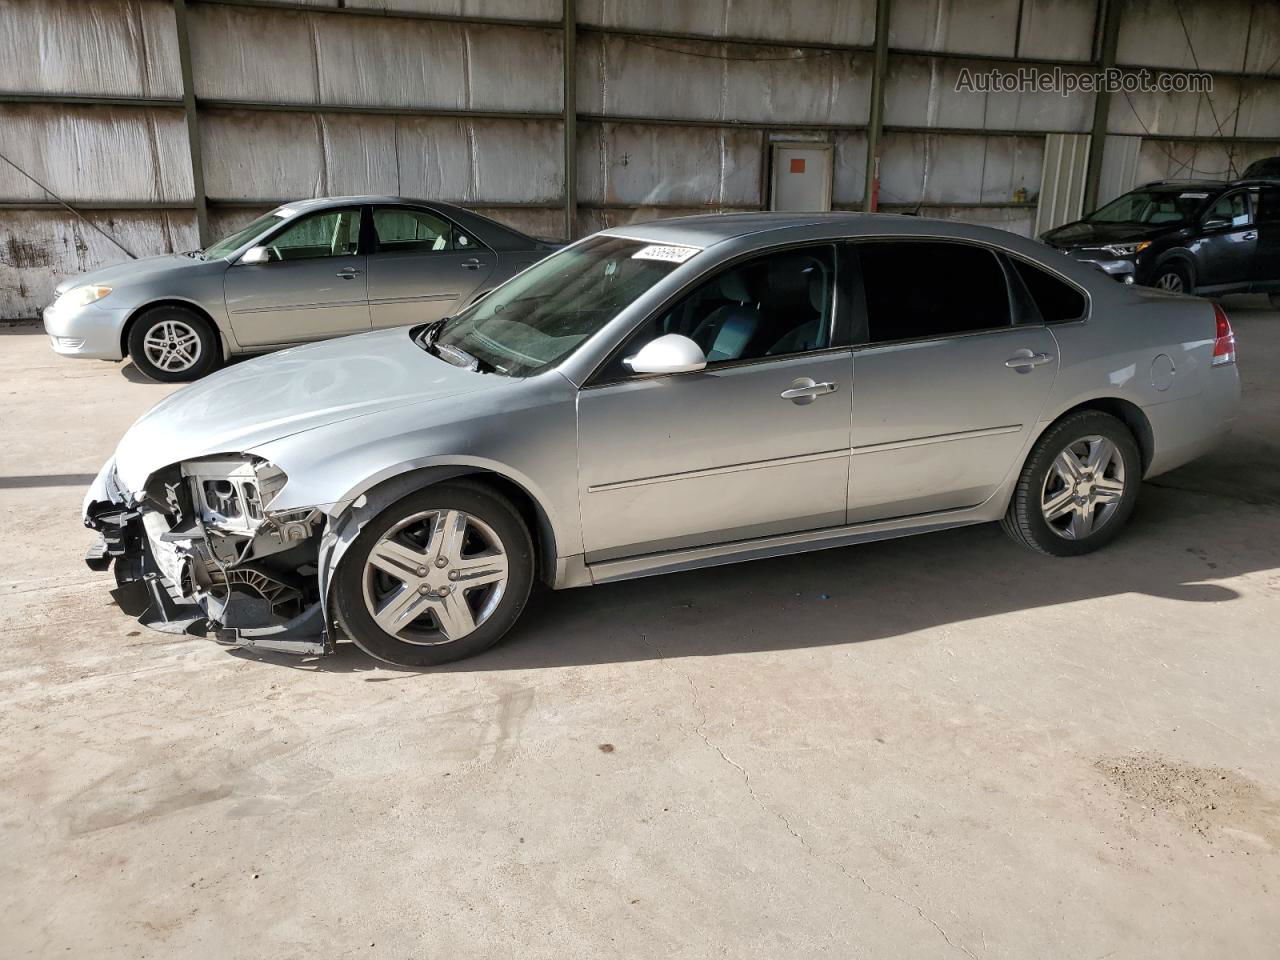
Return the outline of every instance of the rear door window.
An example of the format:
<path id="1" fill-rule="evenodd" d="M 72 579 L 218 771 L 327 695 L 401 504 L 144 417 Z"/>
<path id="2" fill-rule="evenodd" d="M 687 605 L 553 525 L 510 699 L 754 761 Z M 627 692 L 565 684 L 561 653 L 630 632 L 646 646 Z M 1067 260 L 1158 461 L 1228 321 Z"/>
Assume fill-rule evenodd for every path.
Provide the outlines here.
<path id="1" fill-rule="evenodd" d="M 1017 272 L 1031 296 L 1044 322 L 1049 323 L 1067 322 L 1082 319 L 1087 311 L 1087 299 L 1079 290 L 1045 270 L 1019 258 L 1010 256 L 1008 260 Z"/>
<path id="2" fill-rule="evenodd" d="M 902 241 L 866 241 L 853 244 L 859 260 L 866 307 L 866 340 L 871 343 L 940 338 L 977 331 L 1012 326 L 1009 289 L 1003 268 L 993 250 L 962 242 L 906 240 Z"/>

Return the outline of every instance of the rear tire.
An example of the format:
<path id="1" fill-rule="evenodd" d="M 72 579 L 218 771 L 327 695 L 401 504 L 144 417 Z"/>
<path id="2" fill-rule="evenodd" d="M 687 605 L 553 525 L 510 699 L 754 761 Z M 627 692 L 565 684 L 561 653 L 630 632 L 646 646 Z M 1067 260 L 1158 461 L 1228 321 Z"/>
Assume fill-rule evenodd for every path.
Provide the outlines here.
<path id="1" fill-rule="evenodd" d="M 459 480 L 430 486 L 399 500 L 368 523 L 344 555 L 334 580 L 335 608 L 342 628 L 358 647 L 376 659 L 402 666 L 433 666 L 472 656 L 496 644 L 517 621 L 527 602 L 534 579 L 534 555 L 530 534 L 516 509 L 504 497 L 479 484 Z"/>
<path id="2" fill-rule="evenodd" d="M 1058 557 L 1075 556 L 1094 551 L 1110 542 L 1126 523 L 1135 506 L 1142 477 L 1141 457 L 1136 441 L 1125 424 L 1113 416 L 1097 411 L 1080 411 L 1051 426 L 1037 441 L 1026 461 L 1001 526 L 1013 540 L 1037 552 Z"/>
<path id="3" fill-rule="evenodd" d="M 185 382 L 200 378 L 213 370 L 220 360 L 216 333 L 205 319 L 193 311 L 179 306 L 163 305 L 145 311 L 132 322 L 127 339 L 128 352 L 136 368 L 149 379 L 161 382 Z"/>

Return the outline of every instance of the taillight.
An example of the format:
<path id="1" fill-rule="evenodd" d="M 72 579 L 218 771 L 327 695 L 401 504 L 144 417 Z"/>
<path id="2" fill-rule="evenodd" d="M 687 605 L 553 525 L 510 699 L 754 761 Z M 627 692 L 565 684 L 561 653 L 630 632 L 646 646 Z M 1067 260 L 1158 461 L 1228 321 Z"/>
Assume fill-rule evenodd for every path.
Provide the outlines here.
<path id="1" fill-rule="evenodd" d="M 1236 360 L 1235 345 L 1235 336 L 1228 318 L 1225 312 L 1220 305 L 1214 303 L 1214 310 L 1216 325 L 1215 337 L 1211 365 L 1233 364 Z"/>

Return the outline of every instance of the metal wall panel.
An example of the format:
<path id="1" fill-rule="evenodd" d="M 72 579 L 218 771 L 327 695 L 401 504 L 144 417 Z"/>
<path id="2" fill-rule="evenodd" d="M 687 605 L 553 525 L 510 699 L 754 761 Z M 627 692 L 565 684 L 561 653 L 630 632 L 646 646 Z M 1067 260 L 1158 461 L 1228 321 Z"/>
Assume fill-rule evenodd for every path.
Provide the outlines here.
<path id="1" fill-rule="evenodd" d="M 858 125 L 867 121 L 871 55 L 728 44 L 669 40 L 642 42 L 612 35 L 586 34 L 578 40 L 577 105 L 583 113 L 758 122 Z"/>
<path id="2" fill-rule="evenodd" d="M 1170 2 L 1166 0 L 1131 0 L 1123 6 L 1117 48 L 1117 62 L 1126 64 L 1187 69 L 1245 71 L 1245 38 L 1250 28 L 1251 10 L 1261 9 L 1273 32 L 1277 26 L 1275 12 L 1265 15 L 1269 2 L 1256 3 L 1251 0 L 1215 0 L 1211 3 Z M 1266 24 L 1256 24 L 1259 34 L 1265 33 Z"/>
<path id="3" fill-rule="evenodd" d="M 558 21 L 562 13 L 562 0 L 346 0 L 342 3 L 337 0 L 314 0 L 332 6 L 337 5 L 352 9 L 375 9 L 390 12 L 402 11 L 463 17 L 478 17 L 499 19 L 535 20 Z"/>
<path id="4" fill-rule="evenodd" d="M 1050 134 L 1045 138 L 1043 172 L 1038 192 L 1035 225 L 1036 235 L 1063 224 L 1079 219 L 1082 213 L 1090 140 L 1089 134 Z"/>
<path id="5" fill-rule="evenodd" d="M 192 7 L 191 25 L 193 62 L 197 95 L 217 100 L 468 110 L 558 112 L 561 108 L 561 38 L 560 31 L 373 17 L 312 16 L 297 12 L 205 5 Z"/>
<path id="6" fill-rule="evenodd" d="M 1247 165 L 1255 159 L 1280 155 L 1280 137 L 1275 142 L 1267 143 L 1238 144 L 1152 140 L 1143 140 L 1139 152 L 1136 173 L 1136 183 L 1144 183 L 1158 179 L 1187 179 L 1194 178 L 1225 179 L 1239 176 Z"/>
<path id="7" fill-rule="evenodd" d="M 918 208 L 916 212 L 918 216 L 958 221 L 1002 229 L 1024 237 L 1034 237 L 1035 207 L 959 207 L 955 206 L 937 207 L 925 205 Z"/>
<path id="8" fill-rule="evenodd" d="M 1014 56 L 1017 41 L 1019 0 L 893 0 L 890 17 L 889 46 L 893 48 L 971 54 Z"/>
<path id="9" fill-rule="evenodd" d="M 202 122 L 206 186 L 211 196 L 218 199 L 269 200 L 365 193 L 381 193 L 468 202 L 556 202 L 562 193 L 560 123 L 547 121 L 485 120 L 209 110 Z"/>
<path id="10" fill-rule="evenodd" d="M 874 40 L 875 0 L 806 0 L 802 3 L 779 3 L 775 0 L 651 0 L 642 4 L 631 0 L 577 0 L 577 18 L 580 23 L 609 27 L 672 33 L 753 38 L 780 42 L 791 41 L 870 46 Z"/>
<path id="11" fill-rule="evenodd" d="M 1098 208 L 1132 189 L 1137 182 L 1139 154 L 1142 142 L 1140 137 L 1110 136 L 1105 137 L 1104 153 L 1097 197 Z"/>
<path id="12" fill-rule="evenodd" d="M 96 107 L 23 104 L 0 106 L 0 128 L 3 132 L 3 151 L 10 160 L 65 199 L 73 201 L 190 202 L 193 189 L 185 123 L 181 110 L 122 107 Z M 0 201 L 51 199 L 46 193 L 7 164 L 0 163 Z"/>
<path id="13" fill-rule="evenodd" d="M 1092 59 L 1094 27 L 1098 7 L 1097 0 L 1022 0 L 1021 19 L 1016 55 L 1025 58 L 1042 58 L 1050 60 L 1072 60 L 1087 61 Z"/>
<path id="14" fill-rule="evenodd" d="M 0 88 L 7 91 L 157 98 L 178 98 L 182 93 L 172 3 L 159 0 L 0 0 Z"/>
<path id="15" fill-rule="evenodd" d="M 866 178 L 865 174 L 867 143 L 866 133 L 861 132 L 838 133 L 834 138 L 834 160 L 832 202 L 834 207 L 861 207 L 865 194 Z"/>
<path id="16" fill-rule="evenodd" d="M 897 56 L 890 60 L 885 92 L 885 123 L 890 126 L 945 127 L 998 130 L 1084 132 L 1091 128 L 1094 97 L 1090 94 L 1075 94 L 1069 97 L 1047 92 L 996 92 L 956 91 L 961 69 L 967 69 L 976 74 L 991 70 L 994 66 L 988 62 Z"/>
<path id="17" fill-rule="evenodd" d="M 726 208 L 702 206 L 680 207 L 671 207 L 638 206 L 622 208 L 600 208 L 584 207 L 579 210 L 577 221 L 577 236 L 584 236 L 590 233 L 607 228 L 665 218 L 735 212 L 734 208 Z"/>
<path id="18" fill-rule="evenodd" d="M 923 202 L 967 204 L 1012 202 L 1019 186 L 1033 197 L 1039 188 L 1044 157 L 1044 139 L 1040 137 L 990 136 L 942 134 L 887 133 L 882 141 L 881 200 L 886 204 Z"/>
<path id="19" fill-rule="evenodd" d="M 601 123 L 581 123 L 578 128 L 578 194 L 580 203 L 655 204 L 761 206 L 763 136 L 759 131 Z"/>
<path id="20" fill-rule="evenodd" d="M 0 210 L 0 318 L 35 317 L 51 301 L 55 285 L 66 277 L 128 259 L 124 253 L 101 234 L 63 210 Z M 85 217 L 103 227 L 137 255 L 186 251 L 198 246 L 194 213 L 155 211 L 85 211 Z"/>

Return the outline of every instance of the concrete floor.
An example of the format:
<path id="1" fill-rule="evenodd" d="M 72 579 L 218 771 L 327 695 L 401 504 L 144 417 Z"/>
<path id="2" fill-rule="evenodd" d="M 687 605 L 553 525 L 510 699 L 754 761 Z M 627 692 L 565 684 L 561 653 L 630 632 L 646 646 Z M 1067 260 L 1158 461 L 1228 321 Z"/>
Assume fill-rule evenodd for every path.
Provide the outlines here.
<path id="1" fill-rule="evenodd" d="M 1280 317 L 1246 298 L 1231 304 L 1247 391 L 1244 420 L 1217 455 L 1147 485 L 1131 528 L 1110 550 L 1076 561 L 1040 559 L 985 527 L 541 597 L 509 642 L 477 660 L 430 672 L 392 671 L 347 648 L 330 661 L 262 660 L 145 631 L 110 605 L 107 577 L 87 571 L 78 508 L 84 487 L 128 424 L 170 388 L 140 382 L 130 366 L 60 360 L 33 326 L 0 332 L 0 850 L 0 953 L 7 957 L 723 957 L 1064 958 L 1276 957 L 1280 942 Z"/>

